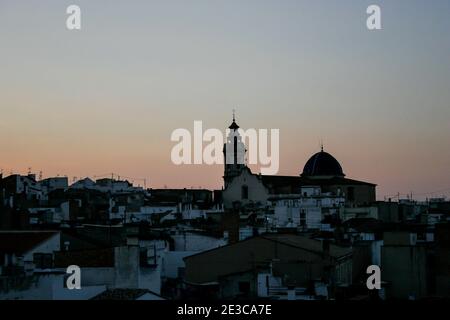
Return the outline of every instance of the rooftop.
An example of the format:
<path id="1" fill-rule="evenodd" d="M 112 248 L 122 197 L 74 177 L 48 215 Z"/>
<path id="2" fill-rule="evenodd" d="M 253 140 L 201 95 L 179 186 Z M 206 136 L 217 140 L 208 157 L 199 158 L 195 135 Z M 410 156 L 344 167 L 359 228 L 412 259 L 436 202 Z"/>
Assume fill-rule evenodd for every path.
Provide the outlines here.
<path id="1" fill-rule="evenodd" d="M 91 300 L 135 300 L 139 298 L 148 293 L 158 298 L 163 299 L 160 295 L 149 290 L 145 289 L 122 289 L 116 288 L 118 289 L 109 289 L 92 298 Z"/>
<path id="2" fill-rule="evenodd" d="M 0 252 L 5 253 L 12 253 L 21 254 L 26 253 L 45 241 L 58 234 L 60 232 L 54 231 L 0 231 Z"/>

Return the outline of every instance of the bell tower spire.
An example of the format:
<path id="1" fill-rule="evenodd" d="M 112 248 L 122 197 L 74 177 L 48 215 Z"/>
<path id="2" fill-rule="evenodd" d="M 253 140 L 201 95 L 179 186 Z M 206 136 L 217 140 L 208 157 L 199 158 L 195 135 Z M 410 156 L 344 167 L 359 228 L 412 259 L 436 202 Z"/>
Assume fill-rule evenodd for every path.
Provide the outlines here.
<path id="1" fill-rule="evenodd" d="M 227 137 L 226 142 L 223 149 L 224 157 L 224 175 L 225 189 L 235 176 L 239 176 L 242 171 L 246 166 L 245 161 L 245 156 L 246 150 L 245 145 L 239 132 L 239 127 L 236 122 L 235 109 L 233 109 L 232 118 L 232 122 L 227 131 Z"/>
<path id="2" fill-rule="evenodd" d="M 233 109 L 232 118 L 232 122 L 230 126 L 229 127 L 230 130 L 237 131 L 235 130 L 239 129 L 239 127 L 236 123 L 235 114 L 235 109 Z"/>

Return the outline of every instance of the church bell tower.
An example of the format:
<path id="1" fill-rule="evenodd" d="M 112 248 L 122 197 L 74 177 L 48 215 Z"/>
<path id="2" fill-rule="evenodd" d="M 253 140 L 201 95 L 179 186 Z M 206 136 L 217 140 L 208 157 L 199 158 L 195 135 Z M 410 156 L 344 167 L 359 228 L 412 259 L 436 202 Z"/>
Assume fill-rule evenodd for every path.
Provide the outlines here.
<path id="1" fill-rule="evenodd" d="M 234 111 L 233 113 L 233 120 L 227 131 L 228 134 L 226 144 L 225 142 L 223 150 L 224 156 L 224 183 L 226 188 L 233 178 L 240 175 L 242 171 L 246 166 L 245 159 L 245 154 L 246 152 L 245 145 L 239 132 L 239 127 L 236 122 Z"/>

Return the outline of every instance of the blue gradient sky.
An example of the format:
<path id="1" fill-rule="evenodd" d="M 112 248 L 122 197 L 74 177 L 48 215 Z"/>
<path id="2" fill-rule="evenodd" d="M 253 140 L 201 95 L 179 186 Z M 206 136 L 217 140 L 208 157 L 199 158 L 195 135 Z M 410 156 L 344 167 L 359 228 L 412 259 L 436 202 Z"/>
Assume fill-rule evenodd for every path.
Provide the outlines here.
<path id="1" fill-rule="evenodd" d="M 450 0 L 418 1 L 290 1 L 244 0 L 124 1 L 20 1 L 0 0 L 0 166 L 5 173 L 43 170 L 44 175 L 91 176 L 111 172 L 131 177 L 146 177 L 152 187 L 221 187 L 222 166 L 174 166 L 170 160 L 170 133 L 177 128 L 192 128 L 194 120 L 203 120 L 206 127 L 224 128 L 229 124 L 233 107 L 237 109 L 238 123 L 245 128 L 279 128 L 281 139 L 280 174 L 297 175 L 311 154 L 319 150 L 319 140 L 324 139 L 325 148 L 340 161 L 347 176 L 378 183 L 378 197 L 398 193 L 426 193 L 450 188 Z M 365 29 L 366 9 L 369 4 L 381 5 L 383 30 L 374 32 Z M 66 6 L 76 4 L 82 8 L 82 30 L 73 32 L 65 29 Z"/>

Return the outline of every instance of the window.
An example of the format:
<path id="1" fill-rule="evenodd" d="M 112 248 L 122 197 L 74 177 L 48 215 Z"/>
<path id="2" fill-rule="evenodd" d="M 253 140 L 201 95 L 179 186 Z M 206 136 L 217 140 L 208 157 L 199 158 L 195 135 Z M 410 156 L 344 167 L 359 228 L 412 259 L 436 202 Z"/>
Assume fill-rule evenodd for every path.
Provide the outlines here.
<path id="1" fill-rule="evenodd" d="M 140 253 L 140 259 L 139 257 L 140 266 L 143 267 L 148 266 L 148 253 L 146 248 L 141 248 Z"/>
<path id="2" fill-rule="evenodd" d="M 306 219 L 306 213 L 304 209 L 302 209 L 300 213 L 300 219 Z"/>
<path id="3" fill-rule="evenodd" d="M 238 164 L 237 157 L 237 138 L 236 136 L 234 137 L 233 154 L 234 158 L 233 159 L 233 164 Z"/>
<path id="4" fill-rule="evenodd" d="M 244 185 L 243 187 L 242 185 L 241 195 L 241 199 L 248 199 L 248 186 Z"/>
<path id="5" fill-rule="evenodd" d="M 306 225 L 306 213 L 304 209 L 302 209 L 300 213 L 300 225 L 301 227 L 305 227 Z"/>

